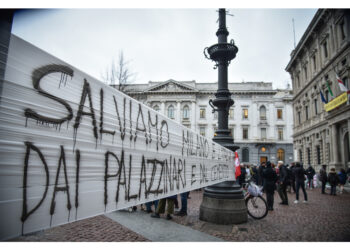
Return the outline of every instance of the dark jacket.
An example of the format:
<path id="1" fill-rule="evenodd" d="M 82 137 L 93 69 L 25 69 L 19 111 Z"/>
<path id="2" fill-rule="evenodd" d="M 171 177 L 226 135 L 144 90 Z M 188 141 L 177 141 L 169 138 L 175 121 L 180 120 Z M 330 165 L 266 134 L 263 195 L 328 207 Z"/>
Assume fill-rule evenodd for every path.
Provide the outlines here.
<path id="1" fill-rule="evenodd" d="M 339 172 L 338 174 L 339 182 L 340 184 L 345 185 L 347 177 L 346 173 Z"/>
<path id="2" fill-rule="evenodd" d="M 283 183 L 283 185 L 288 185 L 290 181 L 290 180 L 287 168 L 285 165 L 281 165 L 279 169 L 279 179 L 280 183 Z"/>
<path id="3" fill-rule="evenodd" d="M 320 175 L 319 180 L 324 183 L 327 182 L 327 175 L 326 171 L 322 168 L 320 170 Z"/>
<path id="4" fill-rule="evenodd" d="M 297 165 L 294 167 L 294 171 L 295 181 L 298 182 L 304 182 L 305 180 L 305 171 L 301 165 Z"/>
<path id="5" fill-rule="evenodd" d="M 237 178 L 239 178 L 239 182 L 242 186 L 242 182 L 243 184 L 245 182 L 246 172 L 246 168 L 241 166 L 240 165 L 241 171 L 241 175 Z"/>
<path id="6" fill-rule="evenodd" d="M 268 166 L 263 170 L 262 175 L 263 179 L 264 177 L 264 190 L 269 193 L 273 193 L 276 188 L 277 176 L 276 172 L 270 167 L 272 166 Z"/>
<path id="7" fill-rule="evenodd" d="M 315 170 L 311 167 L 313 166 L 309 166 L 306 171 L 307 178 L 309 179 L 313 179 L 314 174 L 315 176 Z"/>
<path id="8" fill-rule="evenodd" d="M 328 181 L 331 186 L 335 186 L 338 185 L 339 181 L 338 175 L 337 175 L 335 171 L 331 171 L 328 175 Z"/>

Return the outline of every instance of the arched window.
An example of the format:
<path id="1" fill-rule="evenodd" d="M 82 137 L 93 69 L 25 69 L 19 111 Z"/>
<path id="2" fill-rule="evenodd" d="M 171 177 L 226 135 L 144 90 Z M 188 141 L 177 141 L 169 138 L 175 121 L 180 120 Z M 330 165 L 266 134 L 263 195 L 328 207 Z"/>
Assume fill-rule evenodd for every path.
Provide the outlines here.
<path id="1" fill-rule="evenodd" d="M 159 112 L 160 110 L 159 106 L 157 105 L 156 105 L 152 108 L 156 111 Z"/>
<path id="2" fill-rule="evenodd" d="M 277 160 L 280 161 L 284 161 L 284 150 L 282 149 L 278 149 L 277 152 Z"/>
<path id="3" fill-rule="evenodd" d="M 186 106 L 184 106 L 183 111 L 183 117 L 184 119 L 188 119 L 189 117 L 189 108 L 186 104 Z"/>
<path id="4" fill-rule="evenodd" d="M 261 106 L 260 109 L 260 120 L 266 120 L 266 110 L 265 106 Z"/>
<path id="5" fill-rule="evenodd" d="M 168 108 L 168 118 L 173 119 L 174 119 L 174 109 L 173 105 L 170 105 Z"/>
<path id="6" fill-rule="evenodd" d="M 249 162 L 249 149 L 247 148 L 243 148 L 242 151 L 242 162 Z"/>

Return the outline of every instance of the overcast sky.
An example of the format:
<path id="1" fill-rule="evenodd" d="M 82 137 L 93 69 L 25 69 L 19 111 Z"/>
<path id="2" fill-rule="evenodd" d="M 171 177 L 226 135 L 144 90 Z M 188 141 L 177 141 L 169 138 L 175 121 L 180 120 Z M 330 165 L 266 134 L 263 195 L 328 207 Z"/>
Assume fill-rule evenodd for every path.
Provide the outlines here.
<path id="1" fill-rule="evenodd" d="M 206 59 L 203 54 L 203 48 L 217 43 L 216 33 L 218 26 L 217 20 L 218 16 L 216 9 L 51 9 L 49 10 L 35 10 L 16 13 L 14 20 L 12 32 L 16 35 L 96 78 L 101 80 L 101 74 L 111 62 L 113 58 L 117 59 L 120 50 L 124 50 L 124 55 L 130 62 L 130 69 L 137 73 L 135 83 L 146 83 L 150 81 L 164 81 L 170 79 L 181 81 L 194 80 L 198 82 L 217 82 L 217 70 L 213 69 L 214 63 Z M 229 66 L 229 82 L 254 81 L 272 82 L 275 88 L 285 88 L 287 83 L 291 83 L 289 74 L 284 70 L 290 58 L 290 54 L 294 46 L 292 19 L 294 18 L 296 43 L 298 42 L 318 9 L 229 9 L 229 13 L 235 16 L 227 16 L 227 25 L 229 33 L 228 41 L 234 40 L 239 49 L 236 57 Z"/>

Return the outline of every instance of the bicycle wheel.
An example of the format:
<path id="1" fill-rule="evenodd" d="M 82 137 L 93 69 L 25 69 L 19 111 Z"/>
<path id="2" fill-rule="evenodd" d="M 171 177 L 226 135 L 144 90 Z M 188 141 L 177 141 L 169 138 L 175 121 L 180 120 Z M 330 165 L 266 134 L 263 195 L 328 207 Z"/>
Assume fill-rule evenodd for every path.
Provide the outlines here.
<path id="1" fill-rule="evenodd" d="M 259 196 L 255 197 L 253 196 L 249 196 L 246 200 L 247 211 L 250 216 L 255 219 L 260 219 L 264 218 L 267 214 L 268 213 L 267 204 L 266 200 L 263 197 Z"/>

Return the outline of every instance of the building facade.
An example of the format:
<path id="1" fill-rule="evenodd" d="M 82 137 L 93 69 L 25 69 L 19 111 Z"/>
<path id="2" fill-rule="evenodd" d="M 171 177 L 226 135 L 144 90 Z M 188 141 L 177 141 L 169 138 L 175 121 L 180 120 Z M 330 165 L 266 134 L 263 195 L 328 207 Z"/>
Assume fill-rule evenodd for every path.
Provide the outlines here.
<path id="1" fill-rule="evenodd" d="M 294 119 L 293 140 L 296 159 L 306 165 L 310 165 L 319 169 L 323 164 L 337 169 L 350 167 L 349 135 L 350 125 L 350 108 L 349 101 L 345 102 L 348 95 L 340 90 L 337 80 L 336 75 L 340 78 L 349 90 L 350 66 L 350 14 L 348 9 L 319 9 L 315 15 L 297 46 L 292 52 L 290 61 L 285 69 L 291 74 L 293 86 L 293 101 Z M 325 107 L 321 97 L 321 93 L 328 103 Z M 342 99 L 341 105 L 337 104 Z"/>
<path id="2" fill-rule="evenodd" d="M 229 110 L 229 128 L 231 129 L 234 140 L 234 144 L 240 147 L 238 151 L 241 162 L 252 164 L 259 164 L 260 162 L 269 160 L 275 162 L 279 159 L 289 163 L 293 160 L 292 130 L 293 126 L 293 121 L 292 110 L 293 112 L 291 90 L 276 90 L 272 89 L 272 83 L 258 82 L 247 82 L 245 83 L 229 83 L 228 87 L 231 93 L 235 103 Z M 127 85 L 124 89 L 125 93 L 189 128 L 211 139 L 215 136 L 215 131 L 217 127 L 217 112 L 212 113 L 212 109 L 209 105 L 209 100 L 215 98 L 214 94 L 217 89 L 217 83 L 197 83 L 194 81 L 181 81 L 170 80 L 163 82 L 150 82 L 146 84 L 135 84 Z"/>

